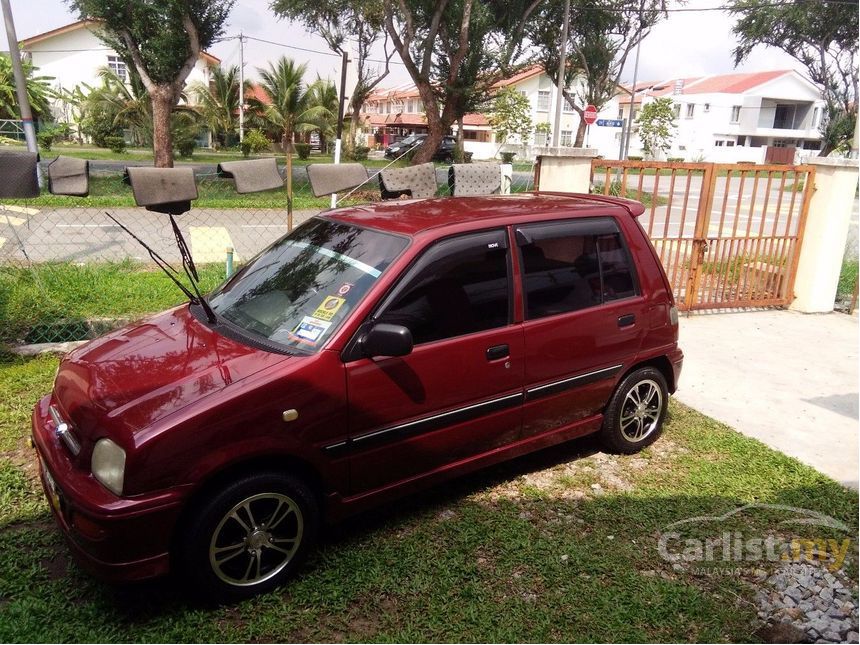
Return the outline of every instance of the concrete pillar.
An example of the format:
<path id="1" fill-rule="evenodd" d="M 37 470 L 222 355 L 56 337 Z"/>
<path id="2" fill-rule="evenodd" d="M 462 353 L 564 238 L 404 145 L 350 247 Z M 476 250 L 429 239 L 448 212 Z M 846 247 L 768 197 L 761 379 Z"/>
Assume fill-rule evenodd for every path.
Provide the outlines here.
<path id="1" fill-rule="evenodd" d="M 549 148 L 537 156 L 540 166 L 540 174 L 538 180 L 538 190 L 543 191 L 550 191 L 576 193 L 588 193 L 590 188 L 591 168 L 591 162 L 598 154 L 598 150 L 594 148 Z"/>
<path id="2" fill-rule="evenodd" d="M 808 313 L 829 312 L 833 309 L 855 195 L 858 185 L 858 165 L 857 160 L 815 157 L 807 161 L 816 168 L 814 192 L 811 198 L 794 287 L 795 298 L 789 309 Z"/>

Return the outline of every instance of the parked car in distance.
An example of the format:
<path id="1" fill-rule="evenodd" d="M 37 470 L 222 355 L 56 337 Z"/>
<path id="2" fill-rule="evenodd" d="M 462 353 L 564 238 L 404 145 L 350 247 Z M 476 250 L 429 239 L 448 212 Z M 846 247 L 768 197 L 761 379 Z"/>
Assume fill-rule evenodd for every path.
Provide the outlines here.
<path id="1" fill-rule="evenodd" d="M 391 159 L 395 159 L 409 150 L 414 148 L 416 149 L 422 146 L 427 137 L 426 133 L 417 135 L 411 135 L 397 143 L 390 145 L 385 151 L 385 157 Z M 445 135 L 431 159 L 435 161 L 444 161 L 450 163 L 453 159 L 456 142 L 456 137 Z"/>
<path id="2" fill-rule="evenodd" d="M 425 134 L 414 134 L 408 136 L 401 140 L 392 144 L 385 148 L 384 156 L 389 159 L 393 159 L 403 154 L 410 149 L 420 144 L 428 136 Z"/>
<path id="3" fill-rule="evenodd" d="M 227 603 L 275 588 L 291 575 L 327 524 L 461 474 L 592 433 L 599 433 L 609 450 L 632 454 L 657 440 L 682 367 L 677 311 L 666 275 L 638 219 L 644 206 L 618 197 L 538 193 L 503 196 L 396 201 L 327 211 L 281 238 L 208 296 L 214 323 L 199 304 L 186 304 L 108 334 L 71 352 L 60 364 L 52 392 L 37 403 L 31 420 L 43 486 L 55 519 L 82 565 L 99 576 L 114 581 L 140 580 L 176 571 L 192 590 Z"/>

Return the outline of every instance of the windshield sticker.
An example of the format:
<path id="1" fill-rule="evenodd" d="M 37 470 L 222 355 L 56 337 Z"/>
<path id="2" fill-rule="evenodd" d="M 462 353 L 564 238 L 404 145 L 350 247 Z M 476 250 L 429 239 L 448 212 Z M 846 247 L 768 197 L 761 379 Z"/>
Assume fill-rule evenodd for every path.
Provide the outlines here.
<path id="1" fill-rule="evenodd" d="M 343 262 L 377 279 L 381 275 L 381 271 L 358 260 L 326 248 L 300 241 L 291 241 L 292 245 L 299 248 L 309 248 L 320 254 Z"/>
<path id="2" fill-rule="evenodd" d="M 315 344 L 320 338 L 330 327 L 331 323 L 308 316 L 305 316 L 300 323 L 292 333 L 298 340 Z"/>
<path id="3" fill-rule="evenodd" d="M 345 299 L 335 296 L 327 296 L 312 314 L 313 317 L 325 321 L 331 321 L 334 316 L 345 302 Z"/>
<path id="4" fill-rule="evenodd" d="M 339 288 L 337 292 L 339 296 L 346 296 L 354 285 L 350 283 L 345 283 Z"/>

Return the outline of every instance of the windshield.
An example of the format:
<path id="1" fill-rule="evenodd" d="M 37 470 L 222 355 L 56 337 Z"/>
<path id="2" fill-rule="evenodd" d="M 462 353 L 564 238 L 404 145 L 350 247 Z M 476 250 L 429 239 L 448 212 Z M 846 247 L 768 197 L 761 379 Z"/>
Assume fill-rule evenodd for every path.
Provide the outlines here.
<path id="1" fill-rule="evenodd" d="M 252 337 L 288 348 L 316 351 L 342 322 L 386 269 L 407 245 L 407 240 L 401 237 L 323 219 L 314 218 L 265 250 L 211 295 L 208 303 L 216 313 Z"/>
<path id="2" fill-rule="evenodd" d="M 410 135 L 399 142 L 400 145 L 407 145 L 422 139 L 424 138 L 424 135 Z"/>

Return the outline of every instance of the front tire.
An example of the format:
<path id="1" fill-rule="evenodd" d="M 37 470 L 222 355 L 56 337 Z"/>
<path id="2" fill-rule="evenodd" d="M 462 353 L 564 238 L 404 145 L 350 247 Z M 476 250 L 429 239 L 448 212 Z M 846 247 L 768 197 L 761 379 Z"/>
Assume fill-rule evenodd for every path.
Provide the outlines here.
<path id="1" fill-rule="evenodd" d="M 311 489 L 301 480 L 293 476 L 274 472 L 264 472 L 244 476 L 220 489 L 205 500 L 183 525 L 176 556 L 176 565 L 194 593 L 217 603 L 232 603 L 273 589 L 289 578 L 315 541 L 319 520 L 319 505 Z"/>
<path id="2" fill-rule="evenodd" d="M 616 389 L 607 407 L 601 432 L 604 442 L 611 451 L 624 454 L 635 453 L 654 442 L 660 436 L 668 405 L 668 390 L 665 378 L 657 368 L 646 367 L 634 371 L 622 380 Z"/>

